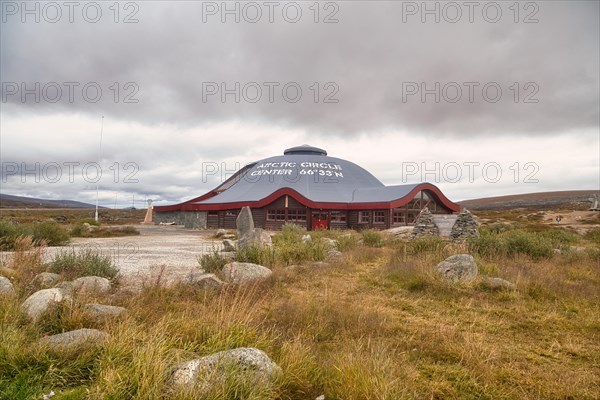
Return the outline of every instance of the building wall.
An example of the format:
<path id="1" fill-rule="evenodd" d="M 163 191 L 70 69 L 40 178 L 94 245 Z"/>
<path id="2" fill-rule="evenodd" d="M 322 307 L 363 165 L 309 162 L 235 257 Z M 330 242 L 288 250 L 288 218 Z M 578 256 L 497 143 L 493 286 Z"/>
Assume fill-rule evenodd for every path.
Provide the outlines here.
<path id="1" fill-rule="evenodd" d="M 207 225 L 207 211 L 172 211 L 170 212 L 166 212 L 154 213 L 153 218 L 155 222 L 160 223 L 160 222 L 169 223 L 174 222 L 178 225 L 182 225 L 190 229 L 206 229 Z"/>

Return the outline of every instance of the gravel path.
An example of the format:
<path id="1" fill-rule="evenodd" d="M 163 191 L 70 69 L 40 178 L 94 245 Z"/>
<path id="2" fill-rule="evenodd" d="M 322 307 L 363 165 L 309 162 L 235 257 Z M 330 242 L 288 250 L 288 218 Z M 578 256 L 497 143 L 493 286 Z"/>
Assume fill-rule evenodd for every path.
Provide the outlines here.
<path id="1" fill-rule="evenodd" d="M 180 279 L 191 271 L 199 269 L 198 256 L 222 249 L 221 240 L 212 239 L 212 232 L 192 230 L 174 226 L 147 226 L 141 225 L 136 227 L 140 232 L 139 236 L 118 237 L 110 238 L 73 238 L 69 246 L 59 247 L 50 247 L 46 249 L 45 259 L 50 261 L 57 252 L 73 249 L 77 251 L 87 248 L 97 249 L 106 254 L 110 254 L 114 263 L 120 270 L 121 276 L 124 282 L 131 285 L 150 284 L 158 279 L 167 285 Z M 10 252 L 4 252 L 3 257 L 10 257 Z"/>

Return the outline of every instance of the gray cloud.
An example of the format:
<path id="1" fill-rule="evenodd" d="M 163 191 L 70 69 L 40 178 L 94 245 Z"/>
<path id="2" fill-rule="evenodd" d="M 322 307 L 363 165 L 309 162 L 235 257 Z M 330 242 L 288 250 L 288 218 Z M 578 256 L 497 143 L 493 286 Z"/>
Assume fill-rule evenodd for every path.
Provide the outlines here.
<path id="1" fill-rule="evenodd" d="M 314 23 L 310 4 L 300 2 L 303 14 L 299 23 L 288 23 L 276 11 L 274 23 L 262 22 L 254 24 L 243 21 L 220 23 L 220 15 L 212 15 L 202 22 L 203 2 L 139 2 L 138 24 L 115 24 L 107 3 L 103 5 L 103 19 L 97 24 L 86 23 L 81 17 L 69 24 L 65 17 L 58 23 L 22 23 L 11 14 L 2 25 L 2 81 L 19 83 L 80 82 L 73 104 L 69 102 L 65 92 L 58 103 L 34 102 L 31 95 L 24 104 L 17 95 L 6 97 L 8 102 L 35 113 L 79 112 L 91 115 L 105 114 L 145 124 L 171 123 L 187 127 L 232 121 L 265 122 L 317 132 L 348 135 L 387 128 L 406 129 L 419 133 L 468 135 L 510 133 L 547 134 L 573 128 L 590 128 L 598 125 L 598 2 L 535 2 L 540 8 L 532 15 L 539 23 L 516 23 L 509 3 L 500 2 L 503 15 L 497 23 L 487 22 L 482 13 L 484 1 L 475 10 L 472 24 L 463 5 L 461 20 L 450 24 L 451 10 L 437 24 L 431 14 L 423 24 L 419 15 L 402 15 L 409 2 L 338 2 L 337 24 Z M 203 102 L 203 82 L 225 83 L 230 90 L 236 83 L 258 82 L 264 95 L 256 104 L 228 95 L 224 104 L 216 94 Z M 104 95 L 98 103 L 85 102 L 79 90 L 86 82 L 98 82 Z M 281 87 L 291 81 L 303 88 L 300 102 L 291 104 L 282 97 Z M 433 90 L 439 82 L 440 103 L 430 93 L 423 104 L 419 94 L 405 95 L 412 82 Z M 336 104 L 322 104 L 323 97 L 334 92 L 336 85 L 324 90 L 323 84 L 333 81 L 340 90 L 332 96 L 340 102 Z M 486 83 L 492 100 L 499 86 L 503 95 L 495 104 L 483 97 L 482 89 Z M 278 82 L 273 103 L 269 103 L 266 82 Z M 321 84 L 318 103 L 313 102 L 314 90 L 309 89 L 315 81 Z M 119 103 L 114 104 L 113 82 L 120 82 Z M 475 82 L 473 102 L 468 101 L 468 82 Z M 121 102 L 137 89 L 135 105 Z M 520 22 L 534 9 L 520 9 Z M 448 102 L 457 96 L 456 87 L 462 90 L 461 101 Z M 321 10 L 320 19 L 333 10 Z M 126 82 L 133 82 L 138 86 L 122 87 Z M 529 97 L 539 103 L 522 103 Z M 515 81 L 520 89 L 515 103 L 516 90 Z M 248 96 L 255 97 L 250 86 Z"/>

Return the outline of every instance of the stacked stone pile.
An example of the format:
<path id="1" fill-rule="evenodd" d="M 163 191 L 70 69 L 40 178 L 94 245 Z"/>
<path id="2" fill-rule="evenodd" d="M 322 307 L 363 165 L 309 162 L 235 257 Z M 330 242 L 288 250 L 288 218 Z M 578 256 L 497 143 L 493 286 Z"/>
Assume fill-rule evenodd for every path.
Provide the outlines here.
<path id="1" fill-rule="evenodd" d="M 464 209 L 459 214 L 450 234 L 450 237 L 454 239 L 467 239 L 471 237 L 478 237 L 479 235 L 478 225 L 473 216 L 468 210 Z"/>
<path id="2" fill-rule="evenodd" d="M 412 237 L 435 236 L 439 236 L 439 229 L 433 220 L 431 213 L 426 206 L 420 214 L 415 222 L 415 224 L 412 233 Z"/>

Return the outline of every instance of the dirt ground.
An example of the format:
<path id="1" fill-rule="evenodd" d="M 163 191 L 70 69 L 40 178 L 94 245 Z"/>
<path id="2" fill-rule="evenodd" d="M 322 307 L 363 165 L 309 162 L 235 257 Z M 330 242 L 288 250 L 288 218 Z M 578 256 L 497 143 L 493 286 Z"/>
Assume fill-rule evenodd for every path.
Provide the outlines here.
<path id="1" fill-rule="evenodd" d="M 190 272 L 199 268 L 198 257 L 202 255 L 222 248 L 222 240 L 215 240 L 211 238 L 211 232 L 192 230 L 174 226 L 153 226 L 139 225 L 135 227 L 141 232 L 139 236 L 104 238 L 73 238 L 69 245 L 61 247 L 47 247 L 44 258 L 49 261 L 59 252 L 73 249 L 77 251 L 87 248 L 98 249 L 103 253 L 111 256 L 115 265 L 120 269 L 122 280 L 128 285 L 150 284 L 160 278 L 166 284 L 174 283 Z M 11 252 L 3 252 L 2 257 L 10 257 Z"/>
<path id="2" fill-rule="evenodd" d="M 555 211 L 545 211 L 543 217 L 542 223 L 570 228 L 581 234 L 584 234 L 591 229 L 598 227 L 598 224 L 590 223 L 597 220 L 599 212 L 597 211 L 563 211 L 559 212 Z M 560 216 L 560 223 L 556 223 L 556 218 Z"/>

